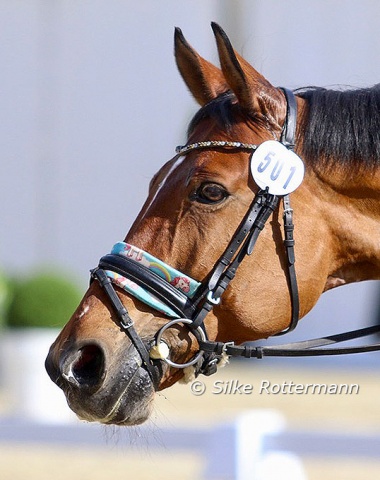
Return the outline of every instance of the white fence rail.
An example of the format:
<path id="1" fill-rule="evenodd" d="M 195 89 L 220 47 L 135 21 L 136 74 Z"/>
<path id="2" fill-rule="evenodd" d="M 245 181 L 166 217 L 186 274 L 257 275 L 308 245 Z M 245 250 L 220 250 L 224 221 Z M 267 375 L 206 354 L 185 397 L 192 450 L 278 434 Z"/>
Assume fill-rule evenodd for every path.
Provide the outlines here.
<path id="1" fill-rule="evenodd" d="M 232 422 L 205 429 L 181 428 L 141 427 L 132 431 L 127 428 L 122 429 L 122 442 L 135 448 L 143 447 L 151 450 L 180 451 L 190 450 L 204 457 L 207 465 L 203 477 L 212 480 L 271 480 L 276 477 L 285 480 L 307 480 L 302 464 L 301 457 L 305 455 L 319 457 L 380 458 L 380 435 L 352 435 L 306 431 L 293 431 L 287 429 L 284 417 L 275 410 L 253 410 L 239 416 Z M 112 438 L 107 438 L 107 429 L 103 426 L 80 423 L 61 425 L 34 423 L 4 417 L 0 422 L 0 443 L 29 443 L 91 446 L 109 448 L 114 448 Z"/>

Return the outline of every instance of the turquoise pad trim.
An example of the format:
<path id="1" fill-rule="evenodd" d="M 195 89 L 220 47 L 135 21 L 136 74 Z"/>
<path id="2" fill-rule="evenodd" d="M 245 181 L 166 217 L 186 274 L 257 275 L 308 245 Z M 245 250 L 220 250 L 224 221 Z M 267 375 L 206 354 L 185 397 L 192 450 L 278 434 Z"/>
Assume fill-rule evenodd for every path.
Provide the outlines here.
<path id="1" fill-rule="evenodd" d="M 163 278 L 169 283 L 182 292 L 188 297 L 192 298 L 200 285 L 200 283 L 163 262 L 152 255 L 134 246 L 124 242 L 117 242 L 112 249 L 111 254 L 124 256 L 141 264 Z M 112 282 L 149 306 L 170 317 L 178 318 L 178 314 L 152 294 L 144 289 L 134 282 L 119 274 L 109 270 L 105 270 L 105 272 Z"/>

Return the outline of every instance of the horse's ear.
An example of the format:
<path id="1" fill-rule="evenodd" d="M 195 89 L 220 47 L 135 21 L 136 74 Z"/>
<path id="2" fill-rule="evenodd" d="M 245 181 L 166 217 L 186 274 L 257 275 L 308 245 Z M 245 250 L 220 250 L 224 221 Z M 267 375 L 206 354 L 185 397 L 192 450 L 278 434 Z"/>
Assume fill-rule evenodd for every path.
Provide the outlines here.
<path id="1" fill-rule="evenodd" d="M 175 28 L 175 56 L 177 65 L 180 72 L 191 93 L 200 105 L 202 106 L 229 89 L 225 79 L 221 70 L 201 57 L 188 43 L 184 37 L 180 28 Z"/>
<path id="2" fill-rule="evenodd" d="M 284 100 L 280 92 L 274 87 L 244 59 L 234 50 L 226 34 L 220 26 L 214 22 L 211 24 L 216 39 L 222 70 L 227 82 L 237 98 L 241 107 L 250 113 L 261 113 L 273 115 L 275 113 L 262 110 L 273 110 L 273 104 Z"/>

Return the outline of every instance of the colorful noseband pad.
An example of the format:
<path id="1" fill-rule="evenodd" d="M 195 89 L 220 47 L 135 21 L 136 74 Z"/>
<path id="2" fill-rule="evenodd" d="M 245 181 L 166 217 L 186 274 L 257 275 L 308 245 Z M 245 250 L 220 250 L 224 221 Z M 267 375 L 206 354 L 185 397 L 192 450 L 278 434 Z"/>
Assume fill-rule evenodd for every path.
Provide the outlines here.
<path id="1" fill-rule="evenodd" d="M 128 258 L 150 270 L 191 299 L 200 285 L 197 281 L 173 268 L 150 254 L 134 246 L 124 242 L 117 242 L 113 248 L 111 254 Z M 107 269 L 105 272 L 112 282 L 149 306 L 170 317 L 179 318 L 179 315 L 167 305 L 150 292 L 125 276 Z"/>

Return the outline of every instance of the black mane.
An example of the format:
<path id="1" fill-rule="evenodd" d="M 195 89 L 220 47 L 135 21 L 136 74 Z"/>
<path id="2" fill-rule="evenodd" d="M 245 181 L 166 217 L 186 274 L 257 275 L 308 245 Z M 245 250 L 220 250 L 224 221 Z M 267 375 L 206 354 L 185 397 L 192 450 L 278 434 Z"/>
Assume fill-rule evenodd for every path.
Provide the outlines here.
<path id="1" fill-rule="evenodd" d="M 307 106 L 300 130 L 298 140 L 303 144 L 303 156 L 315 164 L 323 162 L 327 164 L 336 163 L 350 165 L 358 164 L 369 167 L 378 165 L 380 161 L 380 83 L 370 88 L 343 90 L 336 90 L 317 87 L 310 87 L 296 90 L 294 94 L 306 100 Z M 211 118 L 218 122 L 220 127 L 228 131 L 237 122 L 238 114 L 242 113 L 234 95 L 230 92 L 226 92 L 213 100 L 200 109 L 193 118 L 188 129 L 189 134 L 203 119 Z"/>
<path id="2" fill-rule="evenodd" d="M 328 162 L 334 160 L 339 163 L 352 164 L 357 163 L 368 167 L 378 164 L 380 157 L 380 83 L 370 88 L 344 90 L 340 91 L 315 87 L 297 90 L 295 93 L 307 101 L 307 110 L 304 118 L 302 131 L 303 153 L 308 160 L 317 163 L 322 157 Z"/>

